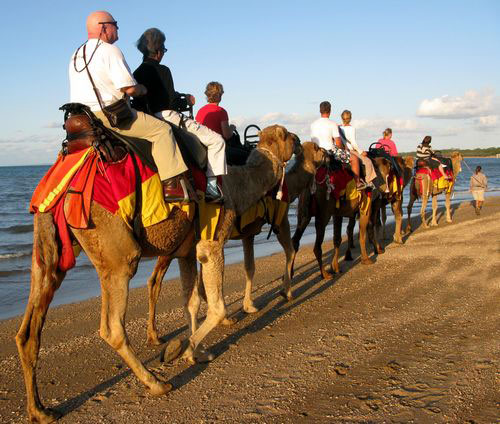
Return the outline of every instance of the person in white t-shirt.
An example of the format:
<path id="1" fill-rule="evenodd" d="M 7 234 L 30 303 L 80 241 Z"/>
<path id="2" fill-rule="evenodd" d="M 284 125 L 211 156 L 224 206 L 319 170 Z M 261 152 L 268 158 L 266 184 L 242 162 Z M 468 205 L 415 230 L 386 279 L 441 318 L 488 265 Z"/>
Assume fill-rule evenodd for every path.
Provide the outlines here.
<path id="1" fill-rule="evenodd" d="M 144 113 L 132 109 L 132 121 L 119 127 L 112 127 L 101 108 L 114 104 L 124 96 L 139 96 L 148 94 L 146 87 L 136 82 L 120 49 L 112 44 L 118 40 L 118 25 L 110 13 L 103 11 L 98 11 L 90 14 L 86 21 L 88 40 L 72 55 L 69 66 L 70 98 L 72 103 L 81 103 L 90 107 L 93 113 L 102 121 L 105 126 L 122 135 L 144 139 L 152 143 L 152 154 L 162 181 L 166 201 L 187 201 L 189 198 L 183 174 L 187 169 L 172 133 L 171 127 L 165 122 Z M 89 72 L 95 86 L 95 91 L 89 76 Z M 101 102 L 97 99 L 98 94 Z"/>
<path id="2" fill-rule="evenodd" d="M 339 126 L 339 132 L 351 154 L 357 156 L 358 158 L 363 164 L 365 168 L 365 180 L 368 185 L 372 185 L 371 183 L 376 177 L 376 173 L 372 162 L 365 151 L 362 150 L 358 145 L 356 141 L 356 129 L 351 125 L 352 113 L 348 110 L 344 110 L 341 115 L 341 117 L 343 124 Z"/>
<path id="3" fill-rule="evenodd" d="M 358 189 L 366 188 L 366 185 L 360 181 L 359 172 L 359 159 L 355 156 L 350 154 L 350 152 L 342 142 L 337 124 L 330 119 L 331 109 L 331 104 L 327 101 L 320 102 L 320 113 L 321 117 L 314 121 L 311 125 L 311 141 L 315 142 L 318 146 L 327 150 L 333 155 L 335 159 L 345 164 L 350 164 Z"/>

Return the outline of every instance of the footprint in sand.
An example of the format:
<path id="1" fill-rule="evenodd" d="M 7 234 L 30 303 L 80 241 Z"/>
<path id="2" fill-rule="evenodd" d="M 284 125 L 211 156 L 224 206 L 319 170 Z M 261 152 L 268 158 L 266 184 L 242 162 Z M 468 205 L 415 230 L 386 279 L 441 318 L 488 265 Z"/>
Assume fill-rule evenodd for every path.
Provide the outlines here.
<path id="1" fill-rule="evenodd" d="M 370 351 L 375 349 L 376 347 L 376 342 L 373 340 L 365 340 L 363 343 L 365 350 Z"/>
<path id="2" fill-rule="evenodd" d="M 441 408 L 436 404 L 444 398 L 444 394 L 442 390 L 438 388 L 431 387 L 426 383 L 417 383 L 412 385 L 406 385 L 391 391 L 390 394 L 394 397 L 398 398 L 400 403 L 405 406 L 424 409 L 433 413 L 441 413 Z"/>
<path id="3" fill-rule="evenodd" d="M 348 364 L 341 363 L 337 363 L 332 366 L 331 365 L 331 370 L 337 374 L 337 375 L 344 376 L 347 374 L 350 367 Z"/>

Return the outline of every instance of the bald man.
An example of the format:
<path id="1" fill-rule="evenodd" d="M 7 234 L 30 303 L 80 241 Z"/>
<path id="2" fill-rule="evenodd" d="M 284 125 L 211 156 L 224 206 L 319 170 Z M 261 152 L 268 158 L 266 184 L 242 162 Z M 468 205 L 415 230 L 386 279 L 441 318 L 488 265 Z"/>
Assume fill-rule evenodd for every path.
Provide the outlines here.
<path id="1" fill-rule="evenodd" d="M 125 96 L 141 96 L 147 93 L 145 86 L 137 83 L 132 74 L 120 49 L 113 45 L 118 39 L 118 23 L 114 19 L 111 14 L 105 11 L 98 11 L 90 14 L 86 21 L 88 36 L 88 41 L 72 55 L 69 66 L 70 92 L 71 102 L 84 104 L 90 107 L 94 114 L 103 122 L 105 126 L 122 135 L 145 139 L 152 143 L 152 154 L 158 169 L 159 175 L 163 183 L 165 197 L 165 201 L 187 201 L 189 198 L 183 174 L 187 169 L 176 143 L 170 125 L 142 112 L 132 109 L 132 122 L 117 128 L 112 126 L 104 114 L 85 67 L 86 64 L 98 92 L 103 107 L 113 104 Z"/>

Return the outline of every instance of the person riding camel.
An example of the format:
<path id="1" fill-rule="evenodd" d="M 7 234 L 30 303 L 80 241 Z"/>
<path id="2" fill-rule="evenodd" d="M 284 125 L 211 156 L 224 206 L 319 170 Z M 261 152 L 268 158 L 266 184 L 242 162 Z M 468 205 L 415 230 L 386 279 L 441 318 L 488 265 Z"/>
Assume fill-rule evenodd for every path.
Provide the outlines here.
<path id="1" fill-rule="evenodd" d="M 373 182 L 377 176 L 371 159 L 367 156 L 367 152 L 363 151 L 358 145 L 356 141 L 356 134 L 355 127 L 351 125 L 352 113 L 348 110 L 344 110 L 341 115 L 341 117 L 343 124 L 339 126 L 340 135 L 350 152 L 351 156 L 356 156 L 363 163 L 365 170 L 365 181 L 369 187 L 373 187 Z"/>
<path id="2" fill-rule="evenodd" d="M 319 146 L 327 150 L 334 159 L 344 164 L 350 164 L 358 190 L 366 189 L 367 185 L 360 179 L 360 166 L 358 157 L 350 154 L 349 150 L 343 145 L 337 124 L 330 119 L 331 109 L 331 104 L 327 101 L 320 102 L 320 113 L 321 117 L 314 121 L 311 125 L 311 140 Z"/>
<path id="3" fill-rule="evenodd" d="M 453 179 L 444 172 L 443 164 L 435 157 L 435 152 L 432 150 L 430 145 L 432 138 L 431 136 L 425 136 L 421 144 L 417 146 L 416 154 L 417 160 L 423 160 L 427 165 L 431 169 L 438 169 L 443 177 L 448 180 Z"/>
<path id="4" fill-rule="evenodd" d="M 180 94 L 175 91 L 171 71 L 167 66 L 160 64 L 167 50 L 164 45 L 166 40 L 164 33 L 156 28 L 150 28 L 143 33 L 137 42 L 137 48 L 143 55 L 143 62 L 133 73 L 136 80 L 147 88 L 147 95 L 134 100 L 134 105 L 140 110 L 178 126 L 183 122 L 185 129 L 207 147 L 207 186 L 205 198 L 207 202 L 218 202 L 222 200 L 222 193 L 217 184 L 217 176 L 228 174 L 225 153 L 225 142 L 222 136 L 216 132 L 194 120 L 186 117 L 177 110 Z M 195 105 L 195 98 L 191 95 L 185 95 L 191 105 Z"/>
<path id="5" fill-rule="evenodd" d="M 169 125 L 149 115 L 131 108 L 127 111 L 130 117 L 124 124 L 118 124 L 109 121 L 108 116 L 103 110 L 124 100 L 128 101 L 129 96 L 143 96 L 147 94 L 146 86 L 137 83 L 120 49 L 114 45 L 118 38 L 118 23 L 108 11 L 95 11 L 87 17 L 86 26 L 88 34 L 88 40 L 72 54 L 69 65 L 70 101 L 87 105 L 94 114 L 108 128 L 124 136 L 144 139 L 152 144 L 152 154 L 162 183 L 166 201 L 188 201 L 189 197 L 183 175 L 187 169 L 172 133 Z"/>

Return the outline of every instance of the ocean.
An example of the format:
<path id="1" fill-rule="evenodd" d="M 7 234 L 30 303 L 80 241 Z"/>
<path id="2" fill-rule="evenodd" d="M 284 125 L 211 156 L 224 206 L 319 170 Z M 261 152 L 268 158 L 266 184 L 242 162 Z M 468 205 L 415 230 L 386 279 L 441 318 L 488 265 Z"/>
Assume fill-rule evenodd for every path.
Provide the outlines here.
<path id="1" fill-rule="evenodd" d="M 30 274 L 32 245 L 33 217 L 27 212 L 31 196 L 38 182 L 48 170 L 49 166 L 17 166 L 13 167 L 0 167 L 0 320 L 22 314 L 26 305 L 30 288 Z M 52 305 L 68 304 L 100 295 L 100 287 L 95 270 L 83 252 L 77 259 L 76 267 L 70 270 L 54 298 Z M 471 198 L 468 188 L 471 172 L 477 165 L 481 165 L 489 181 L 487 196 L 500 195 L 500 159 L 492 158 L 467 158 L 458 177 L 455 191 L 452 203 L 456 204 Z M 281 247 L 273 234 L 267 241 L 268 228 L 264 228 L 262 233 L 256 238 L 255 256 L 260 257 L 281 251 Z M 146 258 L 141 261 L 137 274 L 130 283 L 130 288 L 144 286 L 152 270 L 156 259 Z M 226 264 L 241 262 L 244 258 L 240 241 L 229 241 L 225 248 Z M 304 234 L 301 244 L 312 243 L 315 237 L 314 222 L 313 220 Z M 175 278 L 179 274 L 177 261 L 173 261 L 165 279 Z M 296 222 L 296 204 L 291 204 L 289 216 L 293 234 Z M 332 240 L 333 230 L 331 222 L 324 240 Z M 412 216 L 419 214 L 420 202 L 414 205 Z M 444 205 L 444 196 L 439 196 L 439 206 Z M 388 207 L 388 219 L 393 219 L 392 213 Z M 406 188 L 405 195 L 405 214 L 408 194 Z M 324 250 L 331 249 L 331 243 Z M 428 210 L 432 207 L 429 201 Z"/>

